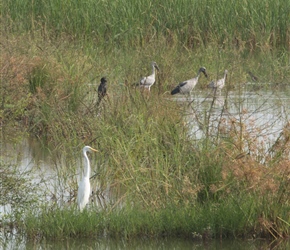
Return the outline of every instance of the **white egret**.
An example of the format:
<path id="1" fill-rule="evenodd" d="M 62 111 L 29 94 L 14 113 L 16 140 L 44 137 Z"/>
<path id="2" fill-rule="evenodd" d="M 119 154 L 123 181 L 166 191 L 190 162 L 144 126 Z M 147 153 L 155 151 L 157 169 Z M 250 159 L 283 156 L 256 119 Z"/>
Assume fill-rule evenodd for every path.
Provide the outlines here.
<path id="1" fill-rule="evenodd" d="M 90 163 L 89 159 L 87 155 L 87 152 L 94 152 L 92 151 L 98 152 L 97 150 L 89 146 L 85 146 L 83 149 L 84 163 L 85 165 L 84 170 L 83 177 L 79 184 L 78 191 L 77 200 L 80 211 L 84 211 L 83 210 L 88 202 L 91 190 L 90 185 L 90 171 L 91 171 L 90 167 Z"/>
<path id="2" fill-rule="evenodd" d="M 156 68 L 159 72 L 159 68 L 156 62 L 152 62 L 151 64 L 152 68 L 152 74 L 146 77 L 143 77 L 140 81 L 140 86 L 141 86 L 149 90 L 149 92 L 151 87 L 155 82 L 155 70 Z"/>
<path id="3" fill-rule="evenodd" d="M 224 77 L 216 81 L 213 81 L 208 84 L 208 87 L 213 89 L 217 89 L 221 90 L 224 87 L 228 72 L 226 69 L 224 72 Z"/>
<path id="4" fill-rule="evenodd" d="M 190 93 L 194 87 L 195 87 L 198 82 L 199 76 L 202 71 L 207 78 L 206 68 L 205 67 L 201 67 L 198 72 L 197 76 L 194 78 L 184 81 L 180 83 L 171 91 L 171 95 L 174 95 L 179 93 L 182 94 L 190 94 Z"/>

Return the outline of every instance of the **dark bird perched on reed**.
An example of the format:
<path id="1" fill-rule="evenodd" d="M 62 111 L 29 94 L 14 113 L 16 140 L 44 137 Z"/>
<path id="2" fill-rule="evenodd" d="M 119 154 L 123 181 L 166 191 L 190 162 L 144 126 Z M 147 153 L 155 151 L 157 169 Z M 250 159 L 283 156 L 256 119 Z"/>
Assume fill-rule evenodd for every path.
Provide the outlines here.
<path id="1" fill-rule="evenodd" d="M 104 77 L 102 77 L 101 80 L 101 82 L 98 88 L 98 97 L 97 106 L 99 105 L 101 101 L 107 94 L 107 79 Z"/>
<path id="2" fill-rule="evenodd" d="M 201 72 L 207 77 L 206 69 L 205 67 L 201 67 L 198 72 L 197 76 L 194 78 L 184 81 L 180 83 L 171 91 L 171 95 L 178 94 L 178 93 L 183 94 L 189 94 L 190 96 L 190 93 L 194 87 L 195 87 L 198 82 L 199 77 Z"/>

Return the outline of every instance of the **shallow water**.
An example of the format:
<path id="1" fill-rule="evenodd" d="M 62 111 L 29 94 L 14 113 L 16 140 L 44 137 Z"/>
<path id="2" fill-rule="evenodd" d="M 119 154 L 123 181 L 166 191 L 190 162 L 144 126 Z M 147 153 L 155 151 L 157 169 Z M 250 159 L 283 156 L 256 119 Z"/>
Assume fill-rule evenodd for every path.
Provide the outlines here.
<path id="1" fill-rule="evenodd" d="M 183 97 L 175 99 L 189 104 L 186 116 L 192 138 L 198 140 L 208 135 L 214 137 L 218 135 L 222 137 L 226 137 L 228 132 L 235 133 L 238 138 L 240 132 L 244 137 L 248 136 L 249 140 L 248 142 L 244 139 L 245 144 L 255 143 L 259 144 L 259 151 L 255 152 L 261 157 L 265 156 L 270 148 L 279 137 L 283 129 L 289 125 L 290 109 L 290 91 L 260 91 L 250 92 L 244 89 L 241 93 L 236 91 L 216 93 L 210 91 L 206 92 L 196 92 L 190 100 Z M 246 147 L 242 150 L 246 152 L 250 149 Z"/>
<path id="2" fill-rule="evenodd" d="M 227 93 L 223 92 L 215 97 L 214 102 L 212 93 L 205 91 L 195 92 L 191 100 L 180 96 L 172 100 L 179 101 L 188 106 L 188 110 L 185 117 L 190 129 L 193 139 L 199 139 L 205 136 L 205 130 L 202 123 L 208 116 L 210 133 L 217 133 L 220 118 L 224 119 L 225 124 L 231 125 L 232 120 L 243 122 L 250 135 L 264 145 L 265 152 L 274 143 L 289 120 L 290 114 L 290 91 L 262 91 L 250 92 L 245 89 L 241 93 L 234 91 Z M 54 154 L 53 150 L 49 150 L 36 140 L 19 134 L 9 135 L 2 130 L 1 147 L 1 161 L 15 165 L 20 173 L 31 172 L 30 180 L 39 186 L 40 198 L 46 201 L 62 201 L 61 206 L 69 202 L 74 203 L 80 170 L 72 166 L 81 165 L 82 160 L 81 149 L 72 149 L 69 156 L 62 153 Z M 200 241 L 177 239 L 168 239 L 156 240 L 152 239 L 126 240 L 100 239 L 66 240 L 59 242 L 44 242 L 38 243 L 30 242 L 15 236 L 6 238 L 0 233 L 0 240 L 3 244 L 3 249 L 85 249 L 89 248 L 106 249 L 218 249 L 258 249 L 273 248 L 263 241 L 214 241 L 207 243 Z M 95 199 L 94 205 L 102 208 L 109 201 L 114 198 L 109 188 L 104 188 Z M 66 174 L 67 178 L 61 180 L 57 177 L 63 175 L 63 164 L 73 170 L 70 174 Z M 10 212 L 9 206 L 0 206 L 0 217 Z M 99 190 L 97 178 L 91 181 L 95 191 Z M 97 174 L 96 170 L 92 170 L 92 175 Z M 96 158 L 92 157 L 92 162 L 96 162 Z M 284 249 L 278 245 L 276 249 Z M 289 241 L 286 245 L 290 248 Z M 70 186 L 75 186 L 74 190 Z"/>
<path id="3" fill-rule="evenodd" d="M 162 250 L 185 249 L 208 250 L 210 249 L 223 250 L 230 250 L 234 249 L 238 250 L 273 249 L 279 250 L 280 249 L 289 249 L 290 245 L 290 241 L 284 241 L 268 242 L 264 240 L 210 240 L 206 242 L 198 239 L 167 238 L 157 239 L 151 238 L 129 239 L 96 238 L 94 239 L 66 239 L 59 241 L 50 241 L 42 240 L 41 242 L 27 241 L 23 238 L 17 237 L 2 238 L 2 249 L 8 250 L 21 249 L 70 249 L 74 250 L 85 249 L 119 249 L 134 250 L 132 249 L 149 250 L 158 249 Z"/>
<path id="4" fill-rule="evenodd" d="M 219 132 L 220 121 L 222 120 L 225 131 L 233 122 L 244 124 L 243 133 L 246 132 L 250 135 L 252 140 L 258 141 L 266 154 L 268 150 L 278 137 L 283 129 L 289 121 L 290 113 L 290 90 L 270 91 L 259 91 L 251 92 L 244 89 L 241 91 L 222 92 L 215 95 L 210 91 L 195 91 L 190 99 L 179 95 L 171 100 L 177 101 L 188 107 L 185 116 L 185 120 L 188 124 L 192 138 L 197 140 L 205 136 L 206 132 L 214 136 Z M 49 149 L 36 140 L 20 134 L 8 134 L 2 128 L 1 149 L 1 160 L 10 164 L 16 165 L 20 173 L 31 171 L 31 177 L 32 183 L 39 185 L 39 190 L 43 189 L 46 190 L 45 195 L 38 195 L 47 201 L 54 199 L 63 201 L 65 203 L 74 201 L 76 191 L 81 169 L 75 166 L 82 166 L 82 161 L 81 148 L 69 148 L 70 152 L 62 149 Z M 101 207 L 113 197 L 108 186 L 100 190 L 98 179 L 98 169 L 92 168 L 92 176 L 96 174 L 96 178 L 91 179 L 92 187 L 95 187 L 95 194 L 101 194 L 95 197 L 95 204 Z M 93 163 L 98 166 L 104 164 L 100 158 L 94 154 L 89 156 Z M 206 130 L 203 121 L 208 118 L 208 130 Z M 64 169 L 64 165 L 70 172 L 63 173 Z M 0 213 L 3 213 L 4 208 L 0 206 Z M 60 183 L 59 176 L 65 176 Z M 68 188 L 75 185 L 75 189 Z M 257 153 L 261 154 L 261 150 Z"/>

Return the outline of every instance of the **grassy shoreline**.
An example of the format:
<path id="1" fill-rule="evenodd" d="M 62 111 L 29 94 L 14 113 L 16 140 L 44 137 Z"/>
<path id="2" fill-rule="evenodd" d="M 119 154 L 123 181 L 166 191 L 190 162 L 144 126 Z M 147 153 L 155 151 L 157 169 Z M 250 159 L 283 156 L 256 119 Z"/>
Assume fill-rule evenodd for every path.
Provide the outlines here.
<path id="1" fill-rule="evenodd" d="M 13 197 L 14 214 L 2 221 L 0 227 L 13 227 L 31 239 L 47 238 L 88 237 L 100 234 L 131 238 L 141 235 L 199 237 L 206 239 L 222 237 L 285 238 L 290 236 L 289 191 L 290 164 L 289 159 L 289 127 L 287 119 L 281 136 L 271 148 L 271 154 L 262 156 L 264 160 L 262 164 L 256 152 L 262 152 L 262 146 L 250 137 L 241 113 L 240 121 L 232 120 L 230 129 L 223 124 L 222 116 L 216 134 L 209 132 L 204 140 L 191 141 L 184 119 L 187 108 L 169 99 L 169 92 L 178 82 L 195 76 L 200 65 L 207 68 L 210 79 L 201 78 L 196 90 L 205 89 L 209 80 L 218 79 L 225 69 L 230 71 L 225 92 L 234 89 L 243 90 L 244 83 L 252 81 L 246 72 L 252 71 L 259 76 L 259 82 L 273 84 L 258 86 L 274 90 L 278 87 L 288 88 L 290 79 L 289 42 L 290 18 L 281 18 L 289 15 L 290 1 L 250 1 L 234 2 L 234 8 L 228 8 L 229 1 L 207 1 L 191 6 L 191 1 L 181 1 L 181 5 L 169 2 L 159 2 L 113 1 L 109 7 L 106 1 L 98 2 L 98 6 L 92 1 L 85 6 L 78 1 L 70 1 L 65 4 L 59 1 L 47 2 L 6 1 L 2 6 L 1 19 L 3 23 L 1 37 L 1 129 L 20 127 L 30 135 L 39 138 L 47 146 L 61 151 L 79 149 L 86 143 L 100 149 L 99 162 L 103 163 L 99 175 L 103 190 L 108 183 L 125 197 L 121 209 L 117 200 L 101 211 L 94 207 L 82 214 L 77 213 L 71 204 L 60 209 L 56 203 L 38 202 L 35 196 L 25 198 L 23 192 L 31 193 L 31 184 L 27 178 L 16 178 L 12 167 L 1 163 L 3 190 L 9 195 L 0 197 L 1 205 L 10 202 L 8 197 Z M 150 71 L 150 63 L 154 59 L 161 69 L 157 76 L 157 82 L 148 95 L 131 86 Z M 99 109 L 95 108 L 96 96 L 94 88 L 105 74 L 109 80 L 109 98 L 103 102 Z M 76 190 L 76 180 L 67 180 L 66 174 L 74 175 L 76 167 L 68 165 L 59 171 L 59 181 L 66 179 L 69 192 L 74 194 Z M 20 180 L 22 184 L 21 190 L 9 188 Z M 243 149 L 250 145 L 248 155 Z M 22 203 L 17 208 L 17 199 Z"/>

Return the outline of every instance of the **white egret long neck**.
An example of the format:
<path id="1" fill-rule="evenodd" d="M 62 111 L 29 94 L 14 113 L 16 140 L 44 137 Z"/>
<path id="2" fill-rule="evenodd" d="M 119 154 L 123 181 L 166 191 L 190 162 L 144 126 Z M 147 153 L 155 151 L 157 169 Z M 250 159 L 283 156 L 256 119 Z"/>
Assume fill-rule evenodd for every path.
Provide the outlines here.
<path id="1" fill-rule="evenodd" d="M 89 178 L 90 176 L 90 162 L 88 157 L 86 151 L 83 152 L 84 158 L 84 162 L 85 166 L 84 171 L 84 178 Z"/>

